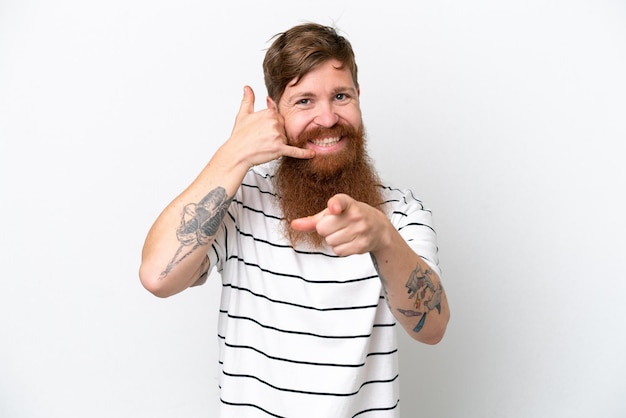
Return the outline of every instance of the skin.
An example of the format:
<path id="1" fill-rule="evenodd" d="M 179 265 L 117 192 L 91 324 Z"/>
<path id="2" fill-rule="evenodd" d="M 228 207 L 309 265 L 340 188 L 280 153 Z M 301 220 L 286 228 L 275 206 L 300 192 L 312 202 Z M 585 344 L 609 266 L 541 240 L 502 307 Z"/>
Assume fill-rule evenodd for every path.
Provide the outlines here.
<path id="1" fill-rule="evenodd" d="M 358 87 L 354 85 L 350 72 L 340 66 L 338 61 L 330 60 L 311 71 L 296 83 L 289 83 L 278 103 L 267 97 L 267 109 L 254 112 L 255 95 L 250 87 L 245 87 L 242 101 L 231 136 L 218 150 L 195 180 L 163 210 L 149 232 L 143 249 L 140 279 L 148 290 L 160 297 L 170 296 L 204 280 L 209 266 L 206 256 L 207 248 L 213 242 L 215 231 L 211 226 L 220 220 L 249 168 L 281 157 L 312 158 L 320 154 L 337 152 L 346 146 L 347 138 L 320 138 L 295 147 L 299 134 L 315 127 L 331 127 L 339 122 L 358 128 L 362 123 Z M 323 211 L 292 221 L 291 227 L 300 231 L 316 231 L 339 256 L 369 253 L 379 273 L 390 308 L 398 321 L 412 338 L 427 344 L 436 344 L 443 337 L 449 318 L 447 299 L 439 278 L 408 245 L 382 212 L 345 194 L 339 194 L 332 197 Z"/>
<path id="2" fill-rule="evenodd" d="M 275 103 L 271 98 L 266 99 L 268 108 L 277 110 L 284 117 L 286 135 L 290 143 L 296 143 L 295 139 L 304 131 L 317 127 L 330 128 L 340 122 L 356 128 L 362 124 L 359 100 L 360 90 L 354 85 L 350 73 L 347 69 L 338 69 L 342 65 L 338 61 L 332 60 L 322 64 L 319 68 L 308 74 L 296 84 L 292 83 L 287 86 L 279 102 Z M 345 141 L 340 140 L 335 144 L 316 145 L 313 141 L 303 144 L 304 148 L 312 150 L 317 154 L 337 152 L 346 146 Z M 329 138 L 318 138 L 322 140 Z"/>

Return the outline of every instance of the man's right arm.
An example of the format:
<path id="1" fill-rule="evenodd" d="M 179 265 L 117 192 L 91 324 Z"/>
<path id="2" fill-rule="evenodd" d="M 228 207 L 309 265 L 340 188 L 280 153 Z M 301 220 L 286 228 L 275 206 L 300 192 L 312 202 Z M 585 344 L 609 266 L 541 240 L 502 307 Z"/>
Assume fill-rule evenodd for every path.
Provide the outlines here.
<path id="1" fill-rule="evenodd" d="M 287 145 L 283 119 L 276 111 L 267 109 L 254 113 L 254 92 L 246 85 L 243 98 L 231 136 L 217 151 L 194 181 L 163 210 L 147 234 L 142 253 L 142 259 L 139 275 L 143 286 L 158 297 L 171 296 L 204 279 L 209 266 L 206 254 L 211 244 L 234 195 L 250 167 L 270 161 L 285 155 L 297 158 L 313 158 L 314 152 Z"/>

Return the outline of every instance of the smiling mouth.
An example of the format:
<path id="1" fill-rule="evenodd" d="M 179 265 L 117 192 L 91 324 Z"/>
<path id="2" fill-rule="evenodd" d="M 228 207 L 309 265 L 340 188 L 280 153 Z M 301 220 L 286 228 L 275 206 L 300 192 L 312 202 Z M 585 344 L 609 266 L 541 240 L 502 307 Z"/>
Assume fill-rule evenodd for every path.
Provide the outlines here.
<path id="1" fill-rule="evenodd" d="M 310 141 L 310 142 L 316 146 L 321 147 L 332 147 L 332 146 L 337 144 L 342 138 L 343 137 L 328 137 L 330 138 L 318 139 Z"/>

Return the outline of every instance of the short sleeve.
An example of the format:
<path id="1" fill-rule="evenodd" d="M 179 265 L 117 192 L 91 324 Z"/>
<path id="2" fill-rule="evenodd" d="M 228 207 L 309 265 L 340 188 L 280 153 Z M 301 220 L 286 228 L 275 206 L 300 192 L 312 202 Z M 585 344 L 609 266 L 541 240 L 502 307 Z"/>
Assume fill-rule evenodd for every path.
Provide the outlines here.
<path id="1" fill-rule="evenodd" d="M 223 268 L 223 264 L 228 256 L 229 233 L 235 230 L 236 226 L 237 213 L 236 212 L 237 205 L 233 201 L 227 211 L 218 229 L 217 233 L 213 242 L 207 253 L 210 263 L 208 274 L 210 274 L 215 268 L 219 272 L 221 272 Z M 237 199 L 239 191 L 234 198 Z"/>
<path id="2" fill-rule="evenodd" d="M 438 254 L 437 237 L 433 222 L 432 212 L 424 207 L 423 203 L 412 194 L 411 190 L 387 189 L 387 198 L 390 221 L 413 250 L 439 275 L 441 274 L 439 263 Z"/>

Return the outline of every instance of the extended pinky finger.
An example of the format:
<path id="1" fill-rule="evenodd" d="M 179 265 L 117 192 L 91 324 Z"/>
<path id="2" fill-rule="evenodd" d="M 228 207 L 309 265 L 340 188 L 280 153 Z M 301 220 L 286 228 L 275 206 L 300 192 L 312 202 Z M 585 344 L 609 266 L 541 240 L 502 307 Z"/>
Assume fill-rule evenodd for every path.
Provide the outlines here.
<path id="1" fill-rule="evenodd" d="M 315 157 L 315 151 L 308 149 L 301 148 L 292 146 L 286 145 L 283 150 L 283 155 L 289 157 L 300 159 L 309 159 Z"/>

